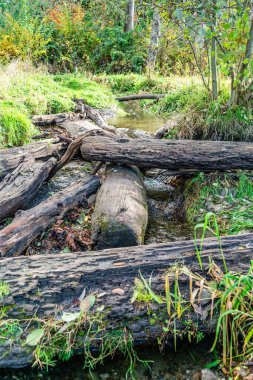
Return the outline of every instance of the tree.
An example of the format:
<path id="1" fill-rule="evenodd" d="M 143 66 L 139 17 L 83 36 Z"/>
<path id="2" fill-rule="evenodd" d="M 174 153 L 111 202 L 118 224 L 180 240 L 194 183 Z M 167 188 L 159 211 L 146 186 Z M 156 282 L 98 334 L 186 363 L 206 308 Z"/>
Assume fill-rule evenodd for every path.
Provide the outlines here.
<path id="1" fill-rule="evenodd" d="M 126 31 L 129 32 L 133 30 L 134 30 L 134 26 L 135 8 L 135 0 L 128 0 L 127 9 L 127 14 L 128 14 L 126 27 Z"/>
<path id="2" fill-rule="evenodd" d="M 161 23 L 160 12 L 158 8 L 155 8 L 153 16 L 151 32 L 150 39 L 150 44 L 148 54 L 147 65 L 147 69 L 151 72 L 153 72 L 155 68 L 156 61 L 161 35 Z"/>

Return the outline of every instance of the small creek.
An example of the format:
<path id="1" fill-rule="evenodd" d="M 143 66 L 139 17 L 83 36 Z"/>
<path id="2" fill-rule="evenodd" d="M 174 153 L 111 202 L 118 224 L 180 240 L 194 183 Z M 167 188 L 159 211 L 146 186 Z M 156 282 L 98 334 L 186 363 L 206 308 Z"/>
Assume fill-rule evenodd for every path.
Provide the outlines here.
<path id="1" fill-rule="evenodd" d="M 213 356 L 209 352 L 213 339 L 209 339 L 200 343 L 191 345 L 187 342 L 180 345 L 176 353 L 173 347 L 167 347 L 164 352 L 160 353 L 158 346 L 138 349 L 138 352 L 142 359 L 153 361 L 150 365 L 151 370 L 145 370 L 140 364 L 136 370 L 136 379 L 141 380 L 180 380 L 201 379 L 198 376 L 198 371 L 204 368 L 205 364 L 214 360 Z M 35 380 L 39 379 L 56 380 L 124 380 L 127 369 L 127 365 L 121 357 L 105 360 L 104 365 L 97 368 L 92 376 L 83 370 L 83 364 L 82 357 L 72 358 L 68 363 L 60 363 L 54 368 L 50 368 L 48 372 L 31 369 L 0 370 L 0 380 Z M 164 213 L 163 210 L 169 207 L 173 202 L 173 197 L 168 197 L 167 199 L 159 200 L 152 199 L 149 205 L 151 215 L 145 241 L 146 244 L 157 243 L 182 239 L 190 239 L 193 235 L 193 231 L 192 226 L 182 222 L 169 213 Z M 129 102 L 123 106 L 129 114 L 125 116 L 118 116 L 108 119 L 109 123 L 118 127 L 123 128 L 137 129 L 146 132 L 152 133 L 164 125 L 164 120 L 146 111 L 142 110 L 137 102 Z M 73 181 L 73 174 L 79 179 L 85 175 L 85 165 L 82 167 L 74 162 L 63 168 L 62 173 L 59 172 L 52 182 L 51 188 L 42 188 L 38 197 L 40 200 L 48 196 L 58 190 L 67 186 L 69 181 Z"/>
<path id="2" fill-rule="evenodd" d="M 161 117 L 157 116 L 150 112 L 142 108 L 141 107 L 139 101 L 128 101 L 122 103 L 122 107 L 126 113 L 126 115 L 116 115 L 108 119 L 108 122 L 113 125 L 120 128 L 128 128 L 132 130 L 137 129 L 135 130 L 140 130 L 145 132 L 152 133 L 156 132 L 157 130 L 165 124 L 165 120 Z"/>

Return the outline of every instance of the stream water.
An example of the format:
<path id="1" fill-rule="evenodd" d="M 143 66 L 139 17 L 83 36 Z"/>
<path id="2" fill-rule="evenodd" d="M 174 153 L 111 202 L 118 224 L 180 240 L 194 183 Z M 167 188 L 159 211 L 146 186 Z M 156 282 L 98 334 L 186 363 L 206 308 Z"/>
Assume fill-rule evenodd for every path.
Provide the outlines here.
<path id="1" fill-rule="evenodd" d="M 139 101 L 129 101 L 121 104 L 126 114 L 122 116 L 120 114 L 112 117 L 107 120 L 110 124 L 120 128 L 128 128 L 132 130 L 139 130 L 150 133 L 154 133 L 161 127 L 165 124 L 165 119 L 154 114 L 146 110 L 141 107 Z"/>
<path id="2" fill-rule="evenodd" d="M 158 347 L 154 346 L 147 348 L 138 349 L 138 353 L 142 359 L 151 360 L 150 369 L 145 369 L 139 364 L 136 369 L 136 380 L 174 380 L 201 379 L 198 371 L 204 368 L 205 364 L 214 360 L 213 355 L 209 353 L 213 338 L 210 338 L 197 344 L 190 345 L 188 342 L 180 343 L 176 353 L 173 347 L 167 347 L 164 352 L 160 352 Z M 0 380 L 35 380 L 39 379 L 56 380 L 119 380 L 124 379 L 128 368 L 126 363 L 122 357 L 116 357 L 105 361 L 103 366 L 98 367 L 92 376 L 83 369 L 83 362 L 82 357 L 76 357 L 65 363 L 59 363 L 55 368 L 51 368 L 47 371 L 40 371 L 36 369 L 28 369 L 0 370 Z M 167 216 L 160 213 L 154 215 L 149 224 L 146 239 L 146 243 L 173 241 L 184 238 L 186 239 L 192 237 L 192 227 L 172 217 Z M 146 132 L 153 133 L 159 128 L 164 125 L 164 120 L 146 111 L 142 110 L 137 102 L 130 102 L 125 105 L 126 116 L 115 117 L 109 120 L 110 124 L 123 128 L 139 129 Z M 64 173 L 55 177 L 52 190 L 68 186 L 68 168 L 64 168 Z M 73 172 L 79 178 L 80 165 L 76 165 L 72 162 L 70 170 L 73 181 Z M 170 203 L 170 199 L 162 201 L 166 203 Z M 44 198 L 44 190 L 41 193 Z M 161 204 L 160 200 L 157 204 Z"/>

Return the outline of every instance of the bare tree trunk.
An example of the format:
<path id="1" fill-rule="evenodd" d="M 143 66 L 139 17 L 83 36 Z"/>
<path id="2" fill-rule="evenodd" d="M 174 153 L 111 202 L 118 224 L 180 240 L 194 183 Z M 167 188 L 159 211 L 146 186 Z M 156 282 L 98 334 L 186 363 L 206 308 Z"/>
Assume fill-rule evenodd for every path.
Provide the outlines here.
<path id="1" fill-rule="evenodd" d="M 135 5 L 135 0 L 128 0 L 128 4 L 127 8 L 128 16 L 127 20 L 126 31 L 129 32 L 133 30 L 134 30 L 134 23 Z"/>
<path id="2" fill-rule="evenodd" d="M 216 36 L 214 35 L 212 36 L 211 45 L 211 65 L 212 85 L 212 96 L 215 101 L 218 97 L 218 81 L 217 76 L 218 78 L 217 71 L 217 51 Z M 216 11 L 214 8 L 213 16 L 213 32 L 215 32 L 216 31 L 217 21 Z M 214 2 L 214 7 L 216 6 L 216 0 Z"/>
<path id="3" fill-rule="evenodd" d="M 250 21 L 250 29 L 245 51 L 245 54 L 240 66 L 237 78 L 237 84 L 234 97 L 234 103 L 237 104 L 239 103 L 241 91 L 242 91 L 242 84 L 245 77 L 245 72 L 249 65 L 252 57 L 253 51 L 253 11 L 251 12 Z"/>
<path id="4" fill-rule="evenodd" d="M 153 72 L 155 68 L 156 61 L 161 33 L 161 23 L 160 14 L 158 9 L 155 9 L 152 24 L 152 28 L 150 38 L 150 45 L 148 54 L 148 58 L 147 67 L 150 72 Z"/>

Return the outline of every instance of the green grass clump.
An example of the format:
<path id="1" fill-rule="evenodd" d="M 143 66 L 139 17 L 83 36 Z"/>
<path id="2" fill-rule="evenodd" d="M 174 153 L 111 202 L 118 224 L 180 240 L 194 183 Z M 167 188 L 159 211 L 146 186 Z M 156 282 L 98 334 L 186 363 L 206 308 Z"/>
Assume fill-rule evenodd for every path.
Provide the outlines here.
<path id="1" fill-rule="evenodd" d="M 130 73 L 128 74 L 119 74 L 111 75 L 103 76 L 105 75 L 98 76 L 97 80 L 110 86 L 113 92 L 118 94 L 135 93 L 147 92 L 154 93 L 164 93 L 168 91 L 171 87 L 170 79 L 166 77 L 154 76 L 151 78 L 145 75 L 142 75 Z"/>
<path id="2" fill-rule="evenodd" d="M 0 104 L 0 147 L 7 146 L 19 146 L 29 141 L 31 137 L 34 133 L 35 129 L 31 123 L 31 122 L 27 116 L 14 108 L 5 106 L 2 108 Z"/>
<path id="3" fill-rule="evenodd" d="M 252 173 L 244 172 L 237 172 L 218 175 L 214 174 L 205 175 L 201 173 L 188 182 L 185 190 L 187 217 L 188 221 L 192 223 L 203 223 L 206 212 L 214 212 L 217 216 L 222 234 L 235 234 L 246 231 L 253 231 L 253 178 Z"/>

